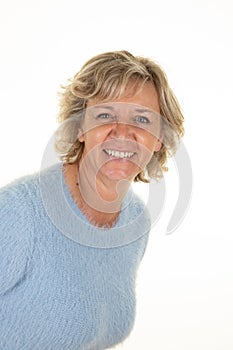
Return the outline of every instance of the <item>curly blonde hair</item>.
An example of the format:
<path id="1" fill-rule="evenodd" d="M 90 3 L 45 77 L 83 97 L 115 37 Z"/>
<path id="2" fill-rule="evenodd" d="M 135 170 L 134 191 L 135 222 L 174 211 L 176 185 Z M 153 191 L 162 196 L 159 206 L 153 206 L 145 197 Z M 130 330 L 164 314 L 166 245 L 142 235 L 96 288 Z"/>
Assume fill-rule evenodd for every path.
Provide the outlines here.
<path id="1" fill-rule="evenodd" d="M 166 166 L 167 158 L 176 152 L 180 139 L 184 133 L 183 124 L 184 120 L 182 112 L 176 97 L 170 87 L 165 73 L 161 67 L 155 62 L 148 58 L 133 55 L 127 51 L 122 51 L 107 52 L 96 56 L 87 61 L 73 79 L 69 80 L 67 86 L 63 86 L 60 95 L 60 111 L 58 117 L 58 122 L 62 124 L 57 133 L 55 140 L 55 148 L 64 163 L 79 163 L 84 149 L 84 144 L 79 142 L 77 134 L 77 127 L 80 127 L 82 121 L 83 113 L 89 99 L 96 98 L 100 101 L 113 101 L 123 96 L 128 83 L 133 80 L 140 83 L 153 82 L 158 95 L 161 116 L 166 122 L 167 127 L 164 128 L 162 145 L 159 151 L 154 154 L 144 170 L 139 173 L 133 180 L 138 181 L 148 182 L 150 177 L 156 180 L 163 176 L 163 171 L 169 170 Z M 68 121 L 71 123 L 63 123 Z"/>

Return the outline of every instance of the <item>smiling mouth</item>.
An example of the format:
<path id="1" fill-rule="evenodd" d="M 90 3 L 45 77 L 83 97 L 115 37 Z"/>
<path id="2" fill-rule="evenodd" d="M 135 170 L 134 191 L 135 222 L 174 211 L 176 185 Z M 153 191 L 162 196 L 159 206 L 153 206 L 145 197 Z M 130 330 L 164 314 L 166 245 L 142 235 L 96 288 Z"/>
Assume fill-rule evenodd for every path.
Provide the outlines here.
<path id="1" fill-rule="evenodd" d="M 130 159 L 128 158 L 134 157 L 132 156 L 136 153 L 134 152 L 127 152 L 119 151 L 108 149 L 104 149 L 104 152 L 109 156 L 116 158 L 120 158 L 121 159 L 126 158 Z"/>

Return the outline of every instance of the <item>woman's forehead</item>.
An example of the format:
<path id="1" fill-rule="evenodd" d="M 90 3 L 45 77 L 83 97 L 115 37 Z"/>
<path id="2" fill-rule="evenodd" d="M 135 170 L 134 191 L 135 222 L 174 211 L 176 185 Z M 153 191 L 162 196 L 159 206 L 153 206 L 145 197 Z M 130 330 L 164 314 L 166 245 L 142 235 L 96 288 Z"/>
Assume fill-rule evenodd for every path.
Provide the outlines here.
<path id="1" fill-rule="evenodd" d="M 119 103 L 131 106 L 135 105 L 143 107 L 146 109 L 151 110 L 157 113 L 161 113 L 160 112 L 159 100 L 157 92 L 153 83 L 151 82 L 147 82 L 142 85 L 136 85 L 131 81 L 126 87 L 122 95 L 115 99 L 101 99 L 97 97 L 89 99 L 86 107 L 91 107 L 100 105 L 103 106 L 103 105 L 107 106 L 111 105 L 113 107 L 118 105 L 115 103 Z"/>

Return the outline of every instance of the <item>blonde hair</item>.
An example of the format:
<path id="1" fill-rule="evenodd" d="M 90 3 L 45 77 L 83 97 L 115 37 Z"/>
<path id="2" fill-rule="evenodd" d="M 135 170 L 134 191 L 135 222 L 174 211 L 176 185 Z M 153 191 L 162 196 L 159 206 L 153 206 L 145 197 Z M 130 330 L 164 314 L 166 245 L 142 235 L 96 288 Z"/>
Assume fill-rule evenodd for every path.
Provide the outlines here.
<path id="1" fill-rule="evenodd" d="M 155 62 L 148 58 L 133 55 L 127 51 L 114 51 L 100 54 L 87 61 L 73 79 L 70 79 L 67 86 L 63 86 L 60 95 L 60 111 L 58 116 L 58 120 L 61 125 L 55 141 L 55 148 L 64 163 L 75 163 L 80 161 L 84 148 L 84 144 L 78 141 L 75 127 L 67 127 L 67 123 L 63 123 L 69 121 L 71 125 L 78 122 L 80 128 L 84 110 L 89 99 L 95 98 L 101 101 L 113 101 L 124 95 L 125 90 L 128 83 L 133 80 L 142 83 L 149 82 L 153 83 L 157 92 L 160 106 L 160 113 L 163 119 L 169 127 L 164 128 L 163 135 L 163 141 L 161 149 L 153 155 L 146 168 L 135 177 L 134 181 L 139 181 L 148 182 L 148 178 L 158 179 L 163 176 L 163 171 L 167 171 L 166 163 L 168 157 L 174 155 L 180 139 L 184 133 L 183 124 L 184 120 L 182 112 L 176 97 L 168 84 L 166 75 L 162 68 Z M 69 134 L 73 131 L 73 135 Z"/>

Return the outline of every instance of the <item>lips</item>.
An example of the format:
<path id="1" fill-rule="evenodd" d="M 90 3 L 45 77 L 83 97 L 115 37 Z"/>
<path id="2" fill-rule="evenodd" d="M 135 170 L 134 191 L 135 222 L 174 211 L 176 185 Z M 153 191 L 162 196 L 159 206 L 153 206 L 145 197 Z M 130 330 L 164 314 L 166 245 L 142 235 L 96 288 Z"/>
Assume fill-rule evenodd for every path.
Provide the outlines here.
<path id="1" fill-rule="evenodd" d="M 104 149 L 104 152 L 108 155 L 115 158 L 119 158 L 121 159 L 128 158 L 128 159 L 132 157 L 135 153 L 136 152 L 124 151 L 120 151 L 112 149 Z"/>

